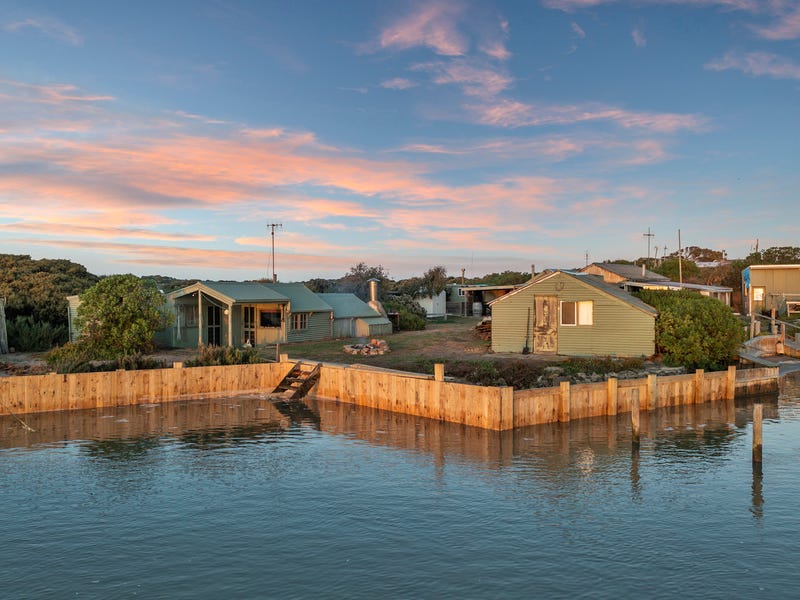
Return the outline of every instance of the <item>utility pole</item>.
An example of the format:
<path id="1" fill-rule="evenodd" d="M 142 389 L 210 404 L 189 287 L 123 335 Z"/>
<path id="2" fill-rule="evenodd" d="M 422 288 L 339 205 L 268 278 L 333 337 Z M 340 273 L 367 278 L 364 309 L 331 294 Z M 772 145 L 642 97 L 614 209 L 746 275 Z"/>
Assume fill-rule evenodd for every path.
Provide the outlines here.
<path id="1" fill-rule="evenodd" d="M 650 250 L 651 238 L 653 238 L 655 234 L 650 231 L 650 227 L 648 227 L 647 233 L 641 234 L 644 235 L 642 236 L 647 238 L 648 247 L 647 256 L 647 261 L 645 264 L 649 267 L 650 254 Z"/>
<path id="2" fill-rule="evenodd" d="M 589 262 L 589 252 L 587 249 L 585 252 L 585 266 L 588 266 Z"/>
<path id="3" fill-rule="evenodd" d="M 682 253 L 681 238 L 680 229 L 678 229 L 678 255 L 679 277 L 679 286 L 682 290 Z"/>
<path id="4" fill-rule="evenodd" d="M 275 270 L 275 232 L 276 228 L 282 228 L 282 223 L 271 223 L 267 225 L 271 230 L 271 246 L 272 250 L 271 254 L 272 266 L 272 282 L 275 283 L 277 282 L 277 276 Z"/>

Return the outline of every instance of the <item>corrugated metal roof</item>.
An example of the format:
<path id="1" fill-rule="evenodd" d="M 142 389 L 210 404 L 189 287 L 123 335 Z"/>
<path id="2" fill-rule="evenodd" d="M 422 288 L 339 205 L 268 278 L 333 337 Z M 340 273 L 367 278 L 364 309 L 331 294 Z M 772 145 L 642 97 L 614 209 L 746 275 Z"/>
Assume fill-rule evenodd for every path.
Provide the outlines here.
<path id="1" fill-rule="evenodd" d="M 352 293 L 320 293 L 316 295 L 333 308 L 335 318 L 383 318 L 366 303 Z"/>
<path id="2" fill-rule="evenodd" d="M 301 283 L 263 283 L 261 285 L 289 298 L 291 305 L 291 310 L 293 313 L 304 312 L 329 312 L 333 310 L 331 306 Z"/>
<path id="3" fill-rule="evenodd" d="M 614 285 L 606 283 L 601 276 L 584 273 L 568 271 L 561 271 L 562 273 L 580 280 L 600 290 L 648 313 L 657 314 L 658 312 L 655 308 L 645 303 L 624 290 Z"/>
<path id="4" fill-rule="evenodd" d="M 288 295 L 285 295 L 258 282 L 201 281 L 200 284 L 207 288 L 216 292 L 230 300 L 237 303 L 252 302 L 281 302 L 285 303 L 291 299 Z"/>
<path id="5" fill-rule="evenodd" d="M 490 303 L 490 307 L 515 295 L 522 290 L 559 274 L 559 273 L 576 279 L 589 285 L 647 313 L 655 315 L 658 314 L 656 309 L 636 298 L 626 291 L 614 285 L 606 283 L 601 276 L 580 272 L 561 270 L 555 270 L 547 272 L 543 272 L 524 286 L 496 299 Z"/>
<path id="6" fill-rule="evenodd" d="M 615 263 L 593 263 L 588 266 L 592 266 L 606 270 L 626 279 L 634 281 L 668 281 L 669 277 L 647 270 L 642 277 L 642 267 L 640 266 Z M 582 270 L 589 267 L 584 267 Z"/>

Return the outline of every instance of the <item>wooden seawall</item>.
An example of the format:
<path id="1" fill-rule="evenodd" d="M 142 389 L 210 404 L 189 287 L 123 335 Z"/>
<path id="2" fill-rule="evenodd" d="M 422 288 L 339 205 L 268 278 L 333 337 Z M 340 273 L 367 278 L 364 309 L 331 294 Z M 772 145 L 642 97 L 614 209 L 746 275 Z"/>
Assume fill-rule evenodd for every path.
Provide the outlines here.
<path id="1" fill-rule="evenodd" d="M 319 381 L 311 391 L 312 395 L 347 403 L 494 430 L 505 430 L 531 425 L 628 412 L 635 397 L 643 411 L 663 407 L 731 400 L 734 396 L 769 392 L 777 389 L 778 368 L 767 368 L 738 371 L 732 366 L 728 371 L 664 377 L 651 376 L 636 380 L 610 380 L 600 383 L 572 385 L 564 381 L 559 387 L 515 391 L 509 387 L 485 387 L 444 381 L 442 365 L 438 365 L 434 377 L 335 365 L 323 365 Z M 19 414 L 167 402 L 197 398 L 218 397 L 240 393 L 265 393 L 271 391 L 295 363 L 288 362 L 266 364 L 184 368 L 179 364 L 171 369 L 12 377 L 0 378 L 0 414 Z"/>

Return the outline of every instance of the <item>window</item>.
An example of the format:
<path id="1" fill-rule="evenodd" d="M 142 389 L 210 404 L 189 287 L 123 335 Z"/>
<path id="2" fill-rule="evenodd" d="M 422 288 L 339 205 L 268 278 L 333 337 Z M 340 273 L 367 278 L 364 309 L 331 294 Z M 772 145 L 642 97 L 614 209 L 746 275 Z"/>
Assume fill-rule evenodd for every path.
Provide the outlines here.
<path id="1" fill-rule="evenodd" d="M 198 307 L 195 303 L 194 305 L 181 305 L 183 315 L 184 325 L 188 327 L 196 327 L 198 324 Z"/>
<path id="2" fill-rule="evenodd" d="M 593 301 L 561 301 L 561 319 L 560 324 L 564 326 L 589 325 L 593 324 Z"/>
<path id="3" fill-rule="evenodd" d="M 292 315 L 292 330 L 302 330 L 307 329 L 308 325 L 308 313 L 297 313 Z"/>
<path id="4" fill-rule="evenodd" d="M 765 287 L 753 287 L 753 298 L 754 302 L 763 302 L 765 294 Z"/>
<path id="5" fill-rule="evenodd" d="M 264 310 L 260 310 L 260 327 L 268 327 L 279 328 L 281 325 L 281 314 L 279 310 L 272 311 Z"/>
<path id="6" fill-rule="evenodd" d="M 462 297 L 466 295 L 465 294 L 464 288 L 458 288 L 458 296 Z"/>

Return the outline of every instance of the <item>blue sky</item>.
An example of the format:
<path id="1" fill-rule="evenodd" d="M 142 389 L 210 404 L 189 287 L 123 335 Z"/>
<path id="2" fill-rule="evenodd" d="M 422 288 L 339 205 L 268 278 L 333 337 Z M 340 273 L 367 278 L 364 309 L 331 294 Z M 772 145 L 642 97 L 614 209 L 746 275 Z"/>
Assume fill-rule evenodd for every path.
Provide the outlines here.
<path id="1" fill-rule="evenodd" d="M 493 271 L 582 266 L 586 261 L 646 256 L 648 227 L 653 255 L 676 250 L 680 228 L 682 244 L 725 250 L 730 258 L 746 256 L 754 246 L 800 245 L 800 3 L 796 0 L 599 0 L 323 2 L 210 1 L 164 2 L 0 2 L 0 252 L 74 260 L 97 274 L 128 273 L 211 279 L 251 279 L 271 275 L 269 223 L 283 224 L 276 234 L 275 270 L 284 282 L 342 275 L 358 262 L 383 266 L 397 280 L 443 264 L 452 275 L 478 276 Z"/>

